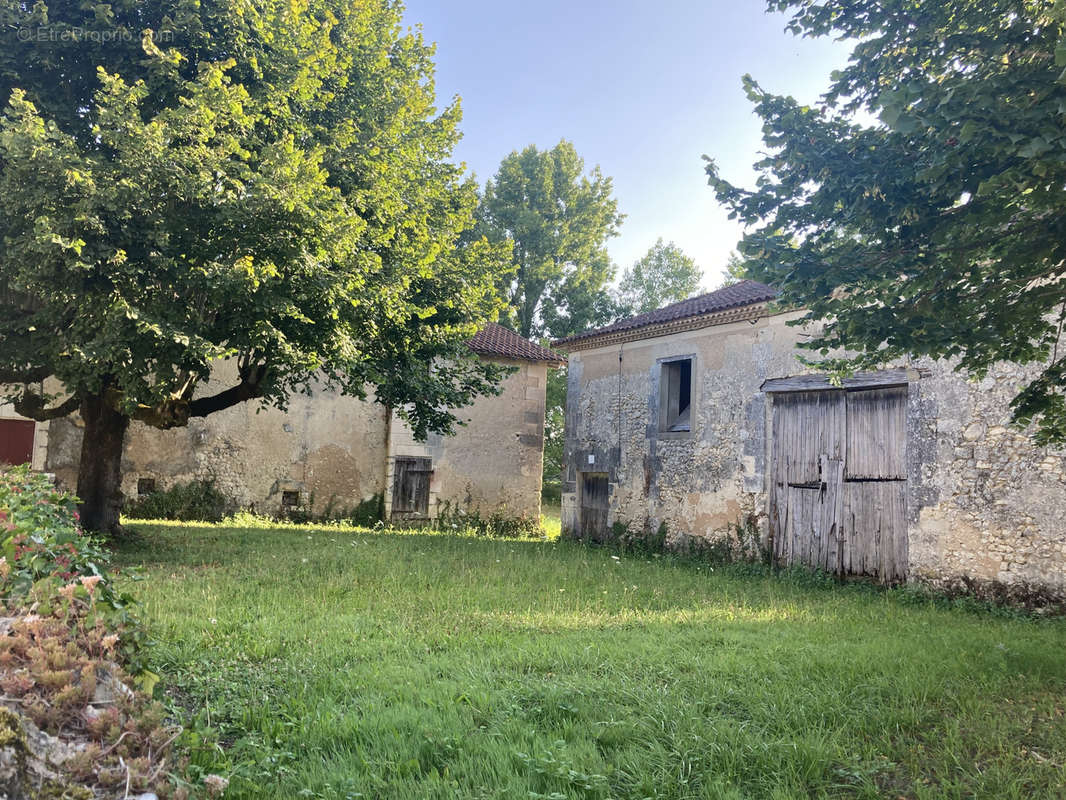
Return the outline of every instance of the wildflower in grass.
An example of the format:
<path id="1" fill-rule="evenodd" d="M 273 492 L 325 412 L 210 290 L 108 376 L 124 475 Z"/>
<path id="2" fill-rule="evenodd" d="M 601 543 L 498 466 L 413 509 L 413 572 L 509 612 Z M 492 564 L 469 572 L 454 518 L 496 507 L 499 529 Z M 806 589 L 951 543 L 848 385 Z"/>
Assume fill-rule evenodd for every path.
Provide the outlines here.
<path id="1" fill-rule="evenodd" d="M 0 557 L 0 578 L 6 579 L 10 573 L 11 569 L 10 565 L 7 561 L 6 557 Z"/>
<path id="2" fill-rule="evenodd" d="M 73 598 L 74 592 L 76 591 L 78 584 L 74 583 L 63 585 L 58 591 L 60 595 L 62 595 L 69 603 Z"/>
<path id="3" fill-rule="evenodd" d="M 92 575 L 94 576 L 81 576 L 80 581 L 88 593 L 92 596 L 98 583 L 101 581 L 100 576 Z"/>
<path id="4" fill-rule="evenodd" d="M 210 774 L 204 777 L 205 786 L 210 797 L 221 797 L 229 783 L 228 779 L 216 774 Z"/>
<path id="5" fill-rule="evenodd" d="M 102 644 L 105 650 L 112 650 L 118 642 L 120 638 L 118 634 L 110 634 L 103 637 Z"/>

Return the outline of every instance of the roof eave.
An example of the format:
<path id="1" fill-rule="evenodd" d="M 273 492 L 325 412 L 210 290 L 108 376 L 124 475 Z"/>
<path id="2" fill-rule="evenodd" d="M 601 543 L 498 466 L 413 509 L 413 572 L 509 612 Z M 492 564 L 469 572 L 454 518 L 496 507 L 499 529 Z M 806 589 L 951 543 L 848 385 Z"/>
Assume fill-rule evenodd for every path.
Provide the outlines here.
<path id="1" fill-rule="evenodd" d="M 481 350 L 471 347 L 471 351 L 482 358 L 524 362 L 525 363 L 543 363 L 555 367 L 561 366 L 566 364 L 566 358 L 559 354 L 553 353 L 551 357 L 540 356 L 536 357 L 518 355 L 511 353 L 507 353 L 485 350 Z"/>
<path id="2" fill-rule="evenodd" d="M 552 342 L 552 347 L 565 351 L 586 350 L 610 345 L 660 337 L 697 329 L 740 321 L 753 321 L 762 317 L 767 308 L 769 301 L 761 301 L 736 307 L 664 322 L 652 323 L 626 330 L 580 335 Z"/>

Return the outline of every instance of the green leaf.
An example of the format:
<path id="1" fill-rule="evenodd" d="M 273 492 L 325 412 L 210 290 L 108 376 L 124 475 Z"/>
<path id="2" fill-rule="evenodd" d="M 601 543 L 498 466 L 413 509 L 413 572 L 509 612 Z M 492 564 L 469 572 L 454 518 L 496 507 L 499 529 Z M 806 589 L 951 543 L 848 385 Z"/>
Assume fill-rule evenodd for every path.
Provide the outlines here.
<path id="1" fill-rule="evenodd" d="M 146 669 L 134 676 L 134 681 L 138 689 L 150 696 L 161 679 L 159 675 Z"/>
<path id="2" fill-rule="evenodd" d="M 1033 423 L 1036 441 L 1066 443 L 1066 404 L 1062 371 L 1050 362 L 1063 293 L 1049 290 L 1045 280 L 1066 262 L 1066 240 L 1056 224 L 1066 206 L 1066 144 L 1063 132 L 1066 39 L 1044 3 L 1017 3 L 1006 0 L 956 4 L 911 3 L 920 13 L 895 14 L 880 0 L 821 3 L 781 0 L 774 5 L 790 14 L 793 27 L 804 35 L 837 35 L 856 43 L 849 63 L 835 78 L 818 113 L 800 115 L 795 99 L 764 94 L 753 98 L 771 157 L 756 162 L 754 189 L 733 185 L 718 175 L 710 183 L 720 203 L 748 230 L 738 248 L 744 253 L 769 252 L 748 266 L 754 277 L 778 285 L 783 305 L 808 309 L 808 320 L 824 326 L 808 346 L 818 352 L 849 351 L 865 369 L 905 356 L 952 359 L 959 370 L 980 377 L 1000 361 L 1028 364 L 1030 379 L 1013 402 L 1016 421 Z M 846 101 L 854 110 L 878 110 L 885 128 L 862 127 L 832 114 Z"/>
<path id="3" fill-rule="evenodd" d="M 914 132 L 918 127 L 918 118 L 907 115 L 900 115 L 891 127 L 899 133 L 907 135 Z"/>

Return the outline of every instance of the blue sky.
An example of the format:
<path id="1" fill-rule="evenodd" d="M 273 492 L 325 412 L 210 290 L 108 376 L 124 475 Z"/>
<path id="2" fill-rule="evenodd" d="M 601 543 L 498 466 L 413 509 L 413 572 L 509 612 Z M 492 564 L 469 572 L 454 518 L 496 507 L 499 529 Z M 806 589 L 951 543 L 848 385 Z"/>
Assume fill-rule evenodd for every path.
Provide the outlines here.
<path id="1" fill-rule="evenodd" d="M 675 241 L 704 268 L 706 287 L 713 288 L 741 230 L 716 203 L 703 170 L 702 153 L 715 157 L 727 178 L 751 184 L 751 167 L 761 145 L 759 125 L 741 88 L 741 75 L 749 72 L 766 88 L 810 103 L 827 87 L 830 72 L 846 63 L 848 46 L 826 39 L 802 40 L 784 32 L 785 16 L 766 14 L 760 0 L 538 0 L 407 0 L 407 23 L 421 23 L 427 40 L 437 43 L 437 92 L 442 102 L 456 94 L 462 99 L 464 138 L 455 153 L 483 183 L 508 153 L 532 143 L 548 149 L 563 137 L 572 141 L 588 167 L 598 164 L 612 179 L 625 221 L 609 248 L 613 260 L 624 268 L 641 255 L 660 237 Z"/>

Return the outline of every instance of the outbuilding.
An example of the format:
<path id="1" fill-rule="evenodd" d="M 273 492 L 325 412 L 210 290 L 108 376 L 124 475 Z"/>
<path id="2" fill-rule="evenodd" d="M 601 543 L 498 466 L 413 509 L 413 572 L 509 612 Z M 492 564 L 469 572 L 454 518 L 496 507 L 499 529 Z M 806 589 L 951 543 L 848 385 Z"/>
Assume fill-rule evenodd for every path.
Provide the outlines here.
<path id="1" fill-rule="evenodd" d="M 779 563 L 800 563 L 843 574 L 871 575 L 885 582 L 919 580 L 946 585 L 962 581 L 1066 591 L 1066 461 L 1063 450 L 1035 446 L 1026 431 L 1010 425 L 1009 400 L 1036 371 L 1005 362 L 980 381 L 970 381 L 942 361 L 910 359 L 878 372 L 858 374 L 836 385 L 800 360 L 797 345 L 817 332 L 796 323 L 804 312 L 775 309 L 773 288 L 751 281 L 744 282 L 557 342 L 552 346 L 569 352 L 562 524 L 572 535 L 593 540 L 611 538 L 623 529 L 648 536 L 664 529 L 672 542 L 684 537 L 770 551 Z"/>
<path id="2" fill-rule="evenodd" d="M 559 355 L 493 322 L 482 329 L 468 344 L 479 357 L 514 368 L 501 382 L 499 394 L 483 396 L 455 413 L 465 423 L 449 436 L 434 434 L 418 442 L 400 416 L 376 403 L 325 391 L 293 396 L 286 412 L 247 402 L 202 418 L 194 418 L 186 427 L 163 431 L 134 421 L 127 432 L 122 464 L 122 490 L 127 499 L 190 481 L 211 481 L 235 506 L 266 514 L 339 512 L 375 502 L 391 520 L 417 521 L 434 519 L 444 508 L 539 521 L 542 474 L 544 411 L 547 371 L 564 363 Z M 34 468 L 54 473 L 59 486 L 75 490 L 83 429 L 78 415 L 43 423 L 28 421 L 0 406 L 0 426 L 10 426 L 11 461 L 31 460 Z"/>

